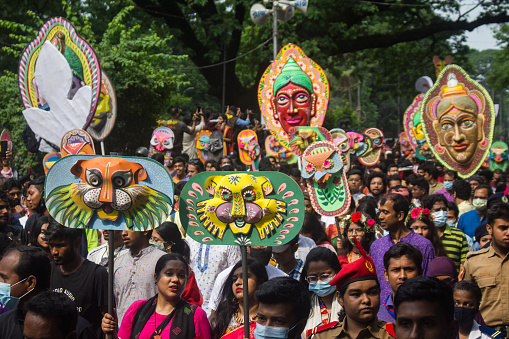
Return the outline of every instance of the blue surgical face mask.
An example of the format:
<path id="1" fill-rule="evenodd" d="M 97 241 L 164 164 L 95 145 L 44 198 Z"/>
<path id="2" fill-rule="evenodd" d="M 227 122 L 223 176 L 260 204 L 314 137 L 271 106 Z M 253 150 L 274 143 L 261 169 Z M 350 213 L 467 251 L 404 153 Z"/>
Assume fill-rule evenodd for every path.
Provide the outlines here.
<path id="1" fill-rule="evenodd" d="M 449 226 L 452 227 L 456 227 L 455 224 L 454 220 L 449 220 L 445 223 Z"/>
<path id="2" fill-rule="evenodd" d="M 6 283 L 0 282 L 0 304 L 1 304 L 6 307 L 12 309 L 16 308 L 18 304 L 20 299 L 33 290 L 29 291 L 19 298 L 11 296 L 10 294 L 11 290 L 11 286 L 12 287 L 23 282 L 28 279 L 28 277 L 12 285 Z"/>
<path id="3" fill-rule="evenodd" d="M 444 182 L 443 185 L 446 190 L 450 191 L 452 189 L 453 183 L 454 182 L 446 181 L 448 182 Z"/>
<path id="4" fill-rule="evenodd" d="M 292 328 L 282 327 L 268 326 L 257 323 L 256 326 L 254 333 L 254 338 L 259 339 L 284 339 L 288 338 L 288 334 L 291 329 Z"/>
<path id="5" fill-rule="evenodd" d="M 319 281 L 315 284 L 309 284 L 309 291 L 313 292 L 320 297 L 328 296 L 336 291 L 336 287 L 334 286 L 329 285 L 329 281 L 331 280 L 327 279 L 328 281 Z"/>
<path id="6" fill-rule="evenodd" d="M 165 251 L 164 243 L 160 243 L 152 241 L 149 241 L 149 243 L 155 247 L 157 249 L 163 251 Z"/>
<path id="7" fill-rule="evenodd" d="M 441 227 L 445 225 L 447 221 L 447 212 L 445 211 L 438 211 L 431 214 L 435 217 L 434 218 L 433 221 L 437 227 Z"/>

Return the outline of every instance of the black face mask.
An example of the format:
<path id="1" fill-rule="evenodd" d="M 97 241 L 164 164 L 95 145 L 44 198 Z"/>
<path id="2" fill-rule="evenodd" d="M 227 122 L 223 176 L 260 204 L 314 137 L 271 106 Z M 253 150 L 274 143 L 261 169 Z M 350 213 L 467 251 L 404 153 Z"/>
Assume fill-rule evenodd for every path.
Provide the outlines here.
<path id="1" fill-rule="evenodd" d="M 478 308 L 473 308 L 455 307 L 454 310 L 454 315 L 455 319 L 459 322 L 460 327 L 471 324 L 474 320 L 474 319 L 478 312 Z"/>
<path id="2" fill-rule="evenodd" d="M 250 257 L 258 261 L 264 265 L 266 266 L 269 262 L 272 256 L 272 249 L 271 247 L 267 247 L 265 248 L 251 248 L 250 251 Z"/>

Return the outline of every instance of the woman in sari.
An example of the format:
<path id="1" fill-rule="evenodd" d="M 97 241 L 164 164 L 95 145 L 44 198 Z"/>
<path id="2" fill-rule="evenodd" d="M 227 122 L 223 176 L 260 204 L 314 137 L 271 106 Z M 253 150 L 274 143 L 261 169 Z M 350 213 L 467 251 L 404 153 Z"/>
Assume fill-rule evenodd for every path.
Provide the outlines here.
<path id="1" fill-rule="evenodd" d="M 221 301 L 211 321 L 212 329 L 212 338 L 217 339 L 221 338 L 228 339 L 240 339 L 244 338 L 244 318 L 243 297 L 242 263 L 240 260 L 233 268 L 225 282 L 221 291 L 220 298 Z M 249 317 L 250 337 L 253 337 L 253 333 L 256 326 L 256 317 L 258 310 L 258 304 L 253 295 L 260 285 L 268 280 L 267 272 L 264 265 L 257 261 L 250 258 L 248 261 L 248 280 L 247 284 L 248 288 L 249 310 Z"/>
<path id="2" fill-rule="evenodd" d="M 205 312 L 199 307 L 188 303 L 182 299 L 182 294 L 185 288 L 189 270 L 188 264 L 180 254 L 167 254 L 159 258 L 155 268 L 155 281 L 158 288 L 158 294 L 147 300 L 136 301 L 131 305 L 124 316 L 118 334 L 118 338 L 123 339 L 135 338 L 144 339 L 152 338 L 156 339 L 181 338 L 198 338 L 205 339 L 210 338 L 210 327 Z M 102 329 L 105 334 L 113 334 L 117 325 L 112 315 L 105 314 L 102 321 Z"/>

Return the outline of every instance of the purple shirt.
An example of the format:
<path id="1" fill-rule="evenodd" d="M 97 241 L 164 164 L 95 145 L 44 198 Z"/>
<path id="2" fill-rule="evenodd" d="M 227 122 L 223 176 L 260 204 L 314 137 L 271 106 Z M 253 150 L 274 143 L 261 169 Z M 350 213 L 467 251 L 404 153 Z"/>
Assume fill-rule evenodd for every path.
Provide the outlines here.
<path id="1" fill-rule="evenodd" d="M 445 188 L 444 188 L 440 190 L 435 192 L 434 194 L 443 194 L 446 199 L 450 202 L 454 202 L 454 200 L 451 194 L 449 194 Z"/>
<path id="2" fill-rule="evenodd" d="M 386 319 L 388 314 L 385 310 L 385 306 L 383 303 L 392 291 L 389 282 L 385 280 L 384 271 L 384 265 L 383 260 L 384 254 L 395 244 L 391 239 L 389 234 L 373 242 L 370 249 L 370 255 L 374 261 L 377 274 L 381 289 L 380 299 L 381 303 L 378 315 L 379 320 L 394 322 Z M 432 244 L 429 240 L 410 230 L 410 233 L 406 236 L 400 239 L 400 241 L 405 242 L 418 248 L 423 255 L 423 260 L 422 264 L 423 276 L 428 276 L 428 270 L 430 262 L 436 257 L 435 250 Z"/>

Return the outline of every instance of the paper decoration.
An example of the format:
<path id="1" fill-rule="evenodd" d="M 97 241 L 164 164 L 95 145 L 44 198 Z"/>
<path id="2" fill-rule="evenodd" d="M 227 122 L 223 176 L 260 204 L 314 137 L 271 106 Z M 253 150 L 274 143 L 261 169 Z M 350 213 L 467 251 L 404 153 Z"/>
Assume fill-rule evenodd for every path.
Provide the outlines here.
<path id="1" fill-rule="evenodd" d="M 382 131 L 376 128 L 368 128 L 361 134 L 353 132 L 349 132 L 345 133 L 350 137 L 350 152 L 356 155 L 359 161 L 363 165 L 368 166 L 372 166 L 376 165 L 379 161 L 382 150 L 384 138 Z"/>
<path id="2" fill-rule="evenodd" d="M 171 150 L 173 149 L 174 141 L 174 133 L 170 128 L 166 127 L 159 127 L 154 130 L 150 141 L 149 154 L 149 159 L 155 154 L 159 153 L 164 155 L 164 164 L 168 165 L 171 155 Z"/>
<path id="3" fill-rule="evenodd" d="M 435 55 L 433 58 L 433 63 L 435 67 L 436 77 L 438 78 L 440 73 L 446 66 L 451 64 L 452 62 L 452 57 L 449 55 L 450 56 L 446 56 L 444 60 L 442 60 L 437 56 Z"/>
<path id="4" fill-rule="evenodd" d="M 495 117 L 494 105 L 487 91 L 467 74 L 462 68 L 456 65 L 450 65 L 443 69 L 435 84 L 424 98 L 421 116 L 423 131 L 434 155 L 448 169 L 457 171 L 460 178 L 466 178 L 477 172 L 483 161 L 489 154 L 494 131 Z"/>
<path id="5" fill-rule="evenodd" d="M 156 161 L 147 158 L 131 157 L 80 155 L 69 155 L 55 162 L 47 174 L 45 189 L 46 206 L 51 216 L 64 226 L 75 228 L 82 228 L 143 231 L 152 229 L 158 226 L 168 218 L 172 209 L 173 201 L 173 183 L 170 175 L 164 167 Z"/>
<path id="6" fill-rule="evenodd" d="M 283 147 L 289 149 L 288 133 L 292 127 L 305 126 L 321 126 L 325 117 L 329 96 L 329 83 L 321 67 L 309 58 L 305 54 L 299 47 L 293 44 L 288 44 L 281 49 L 276 58 L 266 70 L 261 78 L 258 89 L 258 100 L 261 111 L 270 131 Z"/>
<path id="7" fill-rule="evenodd" d="M 218 162 L 222 159 L 223 153 L 223 134 L 219 131 L 215 130 L 211 135 L 210 134 L 209 141 L 208 160 L 210 160 Z"/>
<path id="8" fill-rule="evenodd" d="M 317 141 L 327 140 L 333 142 L 332 136 L 326 128 L 320 127 L 302 126 L 300 127 L 294 127 L 290 129 L 289 134 L 290 146 L 290 150 L 298 156 L 302 156 L 306 148 L 313 143 Z"/>
<path id="9" fill-rule="evenodd" d="M 68 132 L 63 136 L 60 144 L 61 154 L 62 157 L 73 154 L 84 154 L 95 155 L 95 149 L 92 137 L 85 131 L 80 129 L 75 129 Z"/>
<path id="10" fill-rule="evenodd" d="M 303 155 L 303 168 L 302 177 L 307 180 L 307 187 L 313 208 L 318 214 L 326 216 L 339 216 L 347 212 L 349 208 L 351 200 L 351 196 L 348 186 L 339 149 L 331 141 L 318 141 L 309 146 L 305 151 Z"/>
<path id="11" fill-rule="evenodd" d="M 419 78 L 418 78 L 415 83 L 415 89 L 419 92 L 423 94 L 424 94 L 433 86 L 433 82 L 431 78 L 427 76 L 423 76 Z"/>
<path id="12" fill-rule="evenodd" d="M 97 56 L 89 44 L 79 36 L 70 22 L 62 18 L 52 18 L 42 26 L 37 37 L 25 49 L 21 57 L 18 76 L 20 92 L 25 109 L 23 113 L 28 124 L 35 134 L 58 146 L 62 135 L 70 129 L 79 128 L 86 129 L 92 118 L 97 106 L 100 92 L 101 73 Z"/>
<path id="13" fill-rule="evenodd" d="M 57 161 L 62 157 L 60 153 L 61 152 L 52 152 L 46 154 L 43 159 L 43 165 L 45 174 L 47 174 L 49 170 L 53 165 L 56 161 Z"/>
<path id="14" fill-rule="evenodd" d="M 409 141 L 406 133 L 405 132 L 401 132 L 399 136 L 400 150 L 401 154 L 404 155 L 408 155 L 412 150 L 412 148 Z"/>
<path id="15" fill-rule="evenodd" d="M 258 166 L 261 159 L 261 152 L 256 133 L 252 130 L 242 130 L 238 135 L 238 140 L 239 157 L 242 163 L 246 165 L 251 166 L 254 171 L 258 171 Z"/>
<path id="16" fill-rule="evenodd" d="M 281 161 L 285 161 L 290 164 L 294 163 L 299 159 L 295 154 L 284 147 L 278 141 L 273 135 L 268 135 L 265 140 L 265 149 L 268 156 L 272 156 L 276 158 L 278 162 Z"/>
<path id="17" fill-rule="evenodd" d="M 189 236 L 200 243 L 228 245 L 259 246 L 275 246 L 287 243 L 298 235 L 304 218 L 304 205 L 303 194 L 298 185 L 286 175 L 278 172 L 213 172 L 200 173 L 192 177 L 183 189 L 179 202 L 179 206 L 181 222 Z"/>
<path id="18" fill-rule="evenodd" d="M 210 142 L 209 138 L 212 132 L 208 130 L 201 130 L 196 134 L 195 139 L 197 151 L 198 156 L 201 162 L 204 163 L 208 160 L 208 153 Z"/>
<path id="19" fill-rule="evenodd" d="M 346 132 L 343 129 L 337 128 L 329 131 L 332 136 L 333 142 L 340 151 L 341 157 L 343 164 L 345 173 L 349 172 L 350 166 L 350 155 L 354 152 L 350 152 L 350 139 Z"/>
<path id="20" fill-rule="evenodd" d="M 497 141 L 492 144 L 490 151 L 489 160 L 489 169 L 492 171 L 499 169 L 505 172 L 507 168 L 508 164 L 509 146 L 503 141 Z"/>
<path id="21" fill-rule="evenodd" d="M 99 102 L 95 113 L 87 131 L 95 140 L 100 141 L 104 140 L 110 133 L 113 128 L 116 119 L 117 111 L 116 95 L 115 94 L 114 88 L 110 80 L 104 71 L 101 71 L 101 84 Z"/>
<path id="22" fill-rule="evenodd" d="M 404 113 L 403 118 L 404 130 L 407 135 L 410 145 L 415 153 L 418 145 L 418 136 L 420 140 L 424 140 L 425 137 L 421 130 L 416 131 L 414 125 L 414 120 L 416 116 L 420 116 L 417 114 L 421 108 L 423 99 L 425 95 L 421 93 L 414 98 L 411 104 Z"/>

